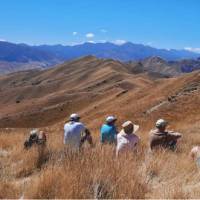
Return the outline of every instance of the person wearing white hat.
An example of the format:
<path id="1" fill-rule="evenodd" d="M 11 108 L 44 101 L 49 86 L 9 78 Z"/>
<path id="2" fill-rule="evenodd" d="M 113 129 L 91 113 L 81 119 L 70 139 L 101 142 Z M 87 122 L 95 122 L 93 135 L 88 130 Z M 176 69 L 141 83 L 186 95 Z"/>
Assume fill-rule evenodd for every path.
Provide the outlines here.
<path id="1" fill-rule="evenodd" d="M 166 131 L 166 130 L 168 123 L 168 122 L 163 119 L 159 119 L 158 121 L 157 119 L 155 126 L 156 124 L 156 129 L 150 131 L 150 148 L 151 150 L 156 148 L 158 147 L 167 148 L 173 150 L 177 149 L 176 148 L 177 140 L 182 137 L 182 134 L 176 132 L 170 131 Z"/>
<path id="2" fill-rule="evenodd" d="M 91 134 L 89 130 L 89 129 L 86 128 L 83 123 L 80 122 L 80 117 L 78 114 L 74 113 L 75 114 L 71 114 L 69 120 L 64 126 L 64 144 L 70 148 L 74 150 L 79 150 L 83 143 L 87 140 L 90 145 L 93 145 Z"/>
<path id="3" fill-rule="evenodd" d="M 116 129 L 115 123 L 117 119 L 116 117 L 112 116 L 108 116 L 106 119 L 106 123 L 102 125 L 100 132 L 100 140 L 102 144 L 106 144 L 107 143 L 111 144 L 116 143 L 117 127 Z"/>
<path id="4" fill-rule="evenodd" d="M 139 138 L 135 133 L 138 131 L 139 127 L 139 125 L 136 125 L 130 121 L 126 121 L 126 122 L 122 124 L 122 128 L 123 128 L 117 136 L 117 141 L 116 154 L 117 156 L 123 152 L 133 151 L 135 150 L 138 143 L 140 139 Z"/>

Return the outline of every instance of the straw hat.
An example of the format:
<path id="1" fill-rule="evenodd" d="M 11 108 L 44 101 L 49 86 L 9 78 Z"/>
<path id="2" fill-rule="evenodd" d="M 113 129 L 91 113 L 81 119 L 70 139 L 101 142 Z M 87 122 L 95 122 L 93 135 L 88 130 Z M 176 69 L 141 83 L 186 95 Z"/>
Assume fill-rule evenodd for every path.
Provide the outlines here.
<path id="1" fill-rule="evenodd" d="M 130 121 L 127 121 L 123 123 L 122 126 L 124 128 L 129 127 L 127 126 L 133 125 L 133 133 L 136 133 L 139 129 L 139 125 L 137 125 Z"/>

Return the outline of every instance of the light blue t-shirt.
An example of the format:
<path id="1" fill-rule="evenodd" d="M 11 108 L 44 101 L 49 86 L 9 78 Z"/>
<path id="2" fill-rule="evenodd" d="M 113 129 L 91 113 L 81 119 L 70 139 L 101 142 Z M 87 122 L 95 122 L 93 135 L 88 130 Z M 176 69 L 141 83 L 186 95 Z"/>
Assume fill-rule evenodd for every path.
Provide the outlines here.
<path id="1" fill-rule="evenodd" d="M 77 149 L 80 147 L 81 138 L 81 134 L 85 131 L 85 126 L 80 122 L 68 122 L 70 123 L 66 123 L 64 127 L 64 144 L 65 144 Z"/>
<path id="2" fill-rule="evenodd" d="M 115 126 L 113 125 L 103 124 L 105 125 L 102 125 L 100 132 L 100 137 L 101 143 L 114 143 L 116 140 L 117 130 Z"/>

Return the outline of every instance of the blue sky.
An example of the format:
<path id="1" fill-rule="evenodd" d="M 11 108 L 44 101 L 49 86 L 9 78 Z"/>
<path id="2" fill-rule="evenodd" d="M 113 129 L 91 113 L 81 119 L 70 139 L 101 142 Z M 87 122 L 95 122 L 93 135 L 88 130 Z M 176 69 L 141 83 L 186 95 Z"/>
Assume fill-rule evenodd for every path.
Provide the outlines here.
<path id="1" fill-rule="evenodd" d="M 200 47 L 200 0 L 0 0 L 0 40 L 4 40 L 18 43 L 39 44 L 75 44 L 90 41 L 98 42 L 109 41 L 115 42 L 119 44 L 125 41 L 130 41 L 136 43 L 141 43 L 161 48 L 176 48 L 181 49 L 187 47 L 198 51 Z"/>

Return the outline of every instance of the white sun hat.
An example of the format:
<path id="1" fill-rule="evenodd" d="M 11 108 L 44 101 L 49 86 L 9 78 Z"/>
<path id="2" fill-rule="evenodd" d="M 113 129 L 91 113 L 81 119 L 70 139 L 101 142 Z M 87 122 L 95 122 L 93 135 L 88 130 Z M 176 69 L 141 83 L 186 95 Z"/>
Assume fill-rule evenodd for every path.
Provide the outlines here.
<path id="1" fill-rule="evenodd" d="M 106 118 L 106 122 L 109 123 L 110 123 L 117 120 L 117 118 L 113 116 L 109 116 Z"/>
<path id="2" fill-rule="evenodd" d="M 70 120 L 75 120 L 80 119 L 80 116 L 78 114 L 74 113 L 70 115 Z"/>
<path id="3" fill-rule="evenodd" d="M 122 126 L 124 128 L 128 127 L 129 125 L 133 125 L 134 129 L 133 128 L 133 133 L 136 133 L 139 129 L 139 125 L 137 125 L 130 121 L 127 121 L 123 123 Z"/>
<path id="4" fill-rule="evenodd" d="M 30 131 L 30 135 L 34 135 L 38 134 L 38 129 L 34 129 Z"/>

